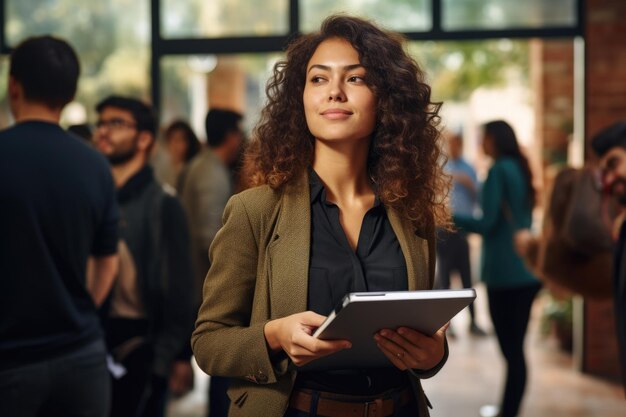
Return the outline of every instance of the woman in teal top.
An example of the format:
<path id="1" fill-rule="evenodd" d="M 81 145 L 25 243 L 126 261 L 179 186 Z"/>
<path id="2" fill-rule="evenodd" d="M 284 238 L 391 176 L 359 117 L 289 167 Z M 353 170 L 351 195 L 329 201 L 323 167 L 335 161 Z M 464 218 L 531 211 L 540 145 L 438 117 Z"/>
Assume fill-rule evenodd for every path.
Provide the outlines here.
<path id="1" fill-rule="evenodd" d="M 482 217 L 478 218 L 458 215 L 454 217 L 455 225 L 462 230 L 481 234 L 483 238 L 482 257 L 482 278 L 487 288 L 490 314 L 502 353 L 507 363 L 507 371 L 506 382 L 498 417 L 515 417 L 518 413 L 526 382 L 526 365 L 523 348 L 525 335 L 532 303 L 540 287 L 540 283 L 526 267 L 514 248 L 513 237 L 516 230 L 530 228 L 532 217 L 532 209 L 535 203 L 535 194 L 532 184 L 532 175 L 527 160 L 521 152 L 514 132 L 510 125 L 503 121 L 494 121 L 483 125 L 483 151 L 494 160 L 484 184 L 481 197 Z"/>

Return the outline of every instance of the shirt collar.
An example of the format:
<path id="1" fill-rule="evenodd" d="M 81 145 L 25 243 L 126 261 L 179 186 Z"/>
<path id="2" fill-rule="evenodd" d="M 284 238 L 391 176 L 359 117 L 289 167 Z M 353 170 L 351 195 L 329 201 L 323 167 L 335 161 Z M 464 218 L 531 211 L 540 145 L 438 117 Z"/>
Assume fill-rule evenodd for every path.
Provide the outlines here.
<path id="1" fill-rule="evenodd" d="M 311 166 L 309 169 L 309 178 L 310 196 L 310 200 L 311 204 L 315 203 L 318 200 L 322 199 L 322 194 L 324 191 L 324 197 L 322 201 L 325 200 L 325 189 L 323 184 L 317 173 L 316 173 Z"/>

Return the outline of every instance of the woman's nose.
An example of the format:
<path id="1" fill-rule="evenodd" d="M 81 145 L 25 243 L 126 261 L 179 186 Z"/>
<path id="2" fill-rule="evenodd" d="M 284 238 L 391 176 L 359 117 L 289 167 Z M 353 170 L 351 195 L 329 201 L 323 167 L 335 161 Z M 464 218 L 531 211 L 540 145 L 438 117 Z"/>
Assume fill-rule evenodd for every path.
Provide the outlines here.
<path id="1" fill-rule="evenodd" d="M 329 85 L 329 96 L 328 100 L 331 101 L 335 101 L 342 102 L 346 100 L 346 97 L 344 92 L 339 82 L 331 82 Z"/>

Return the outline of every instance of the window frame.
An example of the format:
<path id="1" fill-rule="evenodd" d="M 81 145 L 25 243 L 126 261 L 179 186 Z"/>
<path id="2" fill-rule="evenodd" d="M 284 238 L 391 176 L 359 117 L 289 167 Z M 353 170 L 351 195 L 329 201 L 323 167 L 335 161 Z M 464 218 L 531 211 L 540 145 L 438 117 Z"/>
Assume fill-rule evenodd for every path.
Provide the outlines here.
<path id="1" fill-rule="evenodd" d="M 289 0 L 289 16 L 288 33 L 281 36 L 256 36 L 205 38 L 187 38 L 165 39 L 161 33 L 161 0 L 150 0 L 151 31 L 150 88 L 153 106 L 157 112 L 160 108 L 161 98 L 161 59 L 166 56 L 177 55 L 212 54 L 230 54 L 279 52 L 284 50 L 289 41 L 300 34 L 299 20 L 300 14 L 299 0 Z M 417 32 L 401 32 L 411 41 L 439 41 L 491 39 L 506 38 L 517 39 L 540 38 L 585 38 L 585 0 L 576 0 L 576 24 L 572 26 L 557 26 L 533 28 L 521 28 L 466 30 L 444 30 L 442 26 L 442 0 L 432 0 L 431 8 L 432 26 L 430 30 Z M 11 50 L 6 43 L 6 1 L 0 0 L 0 53 L 8 54 Z"/>

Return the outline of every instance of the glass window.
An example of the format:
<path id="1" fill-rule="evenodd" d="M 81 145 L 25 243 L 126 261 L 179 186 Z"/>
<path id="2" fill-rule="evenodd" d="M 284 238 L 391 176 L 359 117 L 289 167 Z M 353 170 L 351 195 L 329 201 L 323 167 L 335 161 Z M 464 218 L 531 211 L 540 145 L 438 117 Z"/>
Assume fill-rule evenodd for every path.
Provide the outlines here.
<path id="1" fill-rule="evenodd" d="M 488 166 L 488 161 L 484 158 L 480 159 L 479 128 L 481 124 L 491 120 L 503 119 L 508 121 L 514 128 L 522 146 L 532 150 L 533 155 L 540 155 L 536 148 L 542 143 L 535 140 L 534 132 L 535 115 L 531 82 L 529 78 L 531 72 L 530 47 L 528 40 L 497 39 L 484 41 L 444 41 L 410 42 L 407 49 L 426 73 L 427 82 L 432 88 L 432 101 L 444 102 L 440 112 L 441 120 L 441 127 L 464 134 L 464 154 L 484 175 Z"/>
<path id="2" fill-rule="evenodd" d="M 14 46 L 28 36 L 50 34 L 64 38 L 75 48 L 81 62 L 81 76 L 76 100 L 66 113 L 66 123 L 83 123 L 85 118 L 93 121 L 96 103 L 109 94 L 116 93 L 135 96 L 145 99 L 149 99 L 149 62 L 150 52 L 149 1 L 109 0 L 105 2 L 65 0 L 6 0 L 5 4 L 6 10 L 6 41 L 9 46 Z"/>
<path id="3" fill-rule="evenodd" d="M 575 26 L 577 22 L 577 0 L 528 0 L 524 1 L 516 0 L 442 0 L 442 27 L 446 30 L 479 29 L 535 28 L 539 28 L 559 26 Z"/>
<path id="4" fill-rule="evenodd" d="M 269 54 L 252 54 L 205 56 L 172 56 L 164 57 L 161 62 L 162 120 L 165 125 L 175 119 L 182 118 L 190 123 L 201 140 L 205 140 L 204 121 L 207 110 L 213 107 L 226 108 L 241 112 L 244 116 L 243 126 L 248 135 L 257 122 L 266 98 L 265 89 L 266 83 L 272 72 L 274 63 L 283 56 L 277 52 Z"/>
<path id="5" fill-rule="evenodd" d="M 373 19 L 379 24 L 383 25 L 392 30 L 409 32 L 430 30 L 432 26 L 431 15 L 431 0 L 388 0 L 384 1 L 374 0 L 300 0 L 300 27 L 303 32 L 310 32 L 318 29 L 322 20 L 330 14 L 342 12 Z"/>
<path id="6" fill-rule="evenodd" d="M 289 0 L 265 0 L 261 2 L 253 0 L 161 0 L 161 34 L 165 39 L 180 38 L 198 38 L 209 37 L 286 35 L 288 31 L 289 25 Z"/>
<path id="7" fill-rule="evenodd" d="M 529 63 L 528 41 L 522 40 L 498 39 L 499 40 L 453 41 L 413 41 L 408 43 L 408 49 L 411 54 L 426 73 L 428 82 L 431 86 L 434 99 L 438 101 L 466 101 L 477 88 L 487 86 L 491 87 L 514 81 L 520 84 L 528 85 Z"/>

